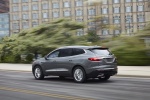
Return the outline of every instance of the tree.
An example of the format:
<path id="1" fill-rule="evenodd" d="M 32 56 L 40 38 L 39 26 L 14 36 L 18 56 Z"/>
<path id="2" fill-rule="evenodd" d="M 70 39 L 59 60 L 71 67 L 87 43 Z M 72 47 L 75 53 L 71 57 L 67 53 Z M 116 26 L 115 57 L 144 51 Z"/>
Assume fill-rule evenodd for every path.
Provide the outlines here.
<path id="1" fill-rule="evenodd" d="M 150 47 L 146 47 L 144 41 L 143 37 L 144 38 L 147 37 L 147 38 L 149 37 L 150 39 L 150 24 L 148 24 L 144 29 L 139 31 L 134 34 L 136 35 L 128 36 L 122 36 L 114 38 L 113 37 L 113 41 L 111 40 L 112 41 L 103 42 L 102 45 L 110 48 L 117 57 L 119 65 L 131 65 L 129 66 L 133 65 L 135 66 L 139 65 L 137 66 L 144 65 L 150 65 Z"/>
<path id="2" fill-rule="evenodd" d="M 47 50 L 51 48 L 53 49 L 63 45 L 67 45 L 76 44 L 76 43 L 79 44 L 81 43 L 75 40 L 78 38 L 74 36 L 74 33 L 76 29 L 79 29 L 84 27 L 83 24 L 74 22 L 68 19 L 60 19 L 49 23 L 43 24 L 37 27 L 29 29 L 30 30 L 23 31 L 19 34 L 18 39 L 18 41 L 22 44 L 24 44 L 24 48 L 22 45 L 20 45 L 13 49 L 18 49 L 22 47 L 24 50 L 30 52 L 35 53 L 43 51 L 43 49 L 47 51 Z"/>
<path id="3" fill-rule="evenodd" d="M 92 16 L 88 22 L 87 20 L 87 25 L 90 30 L 89 30 L 86 32 L 90 35 L 87 36 L 88 42 L 90 39 L 90 42 L 96 42 L 102 39 L 102 38 L 106 38 L 103 36 L 103 37 L 99 34 L 101 30 L 105 29 L 112 30 L 117 29 L 117 27 L 113 25 L 110 25 L 108 22 L 107 16 L 106 18 L 104 15 L 98 15 L 96 16 Z M 87 6 L 91 6 L 95 8 L 95 9 L 99 9 L 99 7 L 103 4 L 101 3 L 105 0 L 85 0 L 85 3 L 89 5 Z M 96 40 L 91 40 L 94 39 Z"/>
<path id="4" fill-rule="evenodd" d="M 36 54 L 40 53 L 40 54 L 44 55 L 56 48 L 62 46 L 71 45 L 75 45 L 86 44 L 84 41 L 84 39 L 80 39 L 79 37 L 75 36 L 75 30 L 78 29 L 84 28 L 84 25 L 80 23 L 75 22 L 68 19 L 60 19 L 52 22 L 48 22 L 33 28 L 28 29 L 21 32 L 17 35 L 13 35 L 10 37 L 6 37 L 2 40 L 3 44 L 2 48 L 1 46 L 2 57 L 6 58 L 7 57 L 11 58 L 10 55 L 15 55 L 28 54 L 32 53 L 36 55 Z"/>
<path id="5" fill-rule="evenodd" d="M 89 31 L 87 35 L 87 38 L 88 42 L 96 42 L 100 40 L 100 38 L 96 33 L 96 31 Z"/>

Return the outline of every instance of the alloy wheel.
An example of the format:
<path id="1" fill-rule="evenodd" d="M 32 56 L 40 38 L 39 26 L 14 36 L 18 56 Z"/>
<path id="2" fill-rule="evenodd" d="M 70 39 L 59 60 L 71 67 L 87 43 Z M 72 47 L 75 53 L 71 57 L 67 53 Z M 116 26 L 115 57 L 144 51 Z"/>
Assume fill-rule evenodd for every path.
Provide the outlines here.
<path id="1" fill-rule="evenodd" d="M 86 79 L 86 77 L 84 69 L 80 67 L 76 67 L 78 68 L 75 68 L 73 73 L 73 77 L 76 82 L 81 83 L 85 81 Z"/>

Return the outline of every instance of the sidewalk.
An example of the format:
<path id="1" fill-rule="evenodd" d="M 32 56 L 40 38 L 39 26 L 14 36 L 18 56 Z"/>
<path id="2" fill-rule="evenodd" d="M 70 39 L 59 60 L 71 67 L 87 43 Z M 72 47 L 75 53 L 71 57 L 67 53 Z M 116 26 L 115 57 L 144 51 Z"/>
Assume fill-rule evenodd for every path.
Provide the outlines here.
<path id="1" fill-rule="evenodd" d="M 121 76 L 125 76 L 129 77 L 127 76 L 134 77 L 149 77 L 150 79 L 150 66 L 118 66 L 118 74 L 116 75 Z M 3 63 L 1 64 L 0 62 L 0 70 L 5 70 L 16 71 L 20 71 L 31 72 L 32 68 L 32 65 L 30 64 L 11 64 Z"/>

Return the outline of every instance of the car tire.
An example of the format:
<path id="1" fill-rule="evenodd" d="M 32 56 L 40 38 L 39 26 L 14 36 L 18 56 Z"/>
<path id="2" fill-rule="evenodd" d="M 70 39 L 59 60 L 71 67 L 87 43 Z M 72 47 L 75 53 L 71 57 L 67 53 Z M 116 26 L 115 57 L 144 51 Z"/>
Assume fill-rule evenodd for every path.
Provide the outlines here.
<path id="1" fill-rule="evenodd" d="M 102 77 L 99 77 L 99 80 L 107 81 L 110 77 L 109 75 L 106 75 Z"/>
<path id="2" fill-rule="evenodd" d="M 76 67 L 73 71 L 73 78 L 75 82 L 80 83 L 84 83 L 86 80 L 86 75 L 85 70 L 81 67 Z"/>
<path id="3" fill-rule="evenodd" d="M 44 79 L 44 76 L 42 68 L 39 66 L 35 66 L 33 73 L 36 80 L 40 80 Z"/>

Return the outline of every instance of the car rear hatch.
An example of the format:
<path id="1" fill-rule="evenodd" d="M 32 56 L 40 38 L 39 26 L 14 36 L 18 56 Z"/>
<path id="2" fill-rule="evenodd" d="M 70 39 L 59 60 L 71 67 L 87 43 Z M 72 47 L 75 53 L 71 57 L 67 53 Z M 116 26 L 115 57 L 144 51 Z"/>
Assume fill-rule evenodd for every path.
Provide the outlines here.
<path id="1" fill-rule="evenodd" d="M 93 49 L 88 49 L 95 54 L 96 54 L 96 56 L 100 58 L 103 64 L 108 64 L 106 65 L 112 64 L 116 64 L 116 57 L 110 52 L 108 48 L 91 48 Z"/>
<path id="2" fill-rule="evenodd" d="M 111 53 L 108 48 L 103 48 L 99 47 L 101 48 L 96 48 L 88 49 L 95 54 L 94 60 L 96 59 L 97 61 L 92 61 L 94 62 L 99 65 L 94 67 L 99 73 L 98 77 L 104 75 L 102 74 L 113 75 L 117 73 L 117 65 L 116 56 L 115 58 L 114 54 Z"/>

